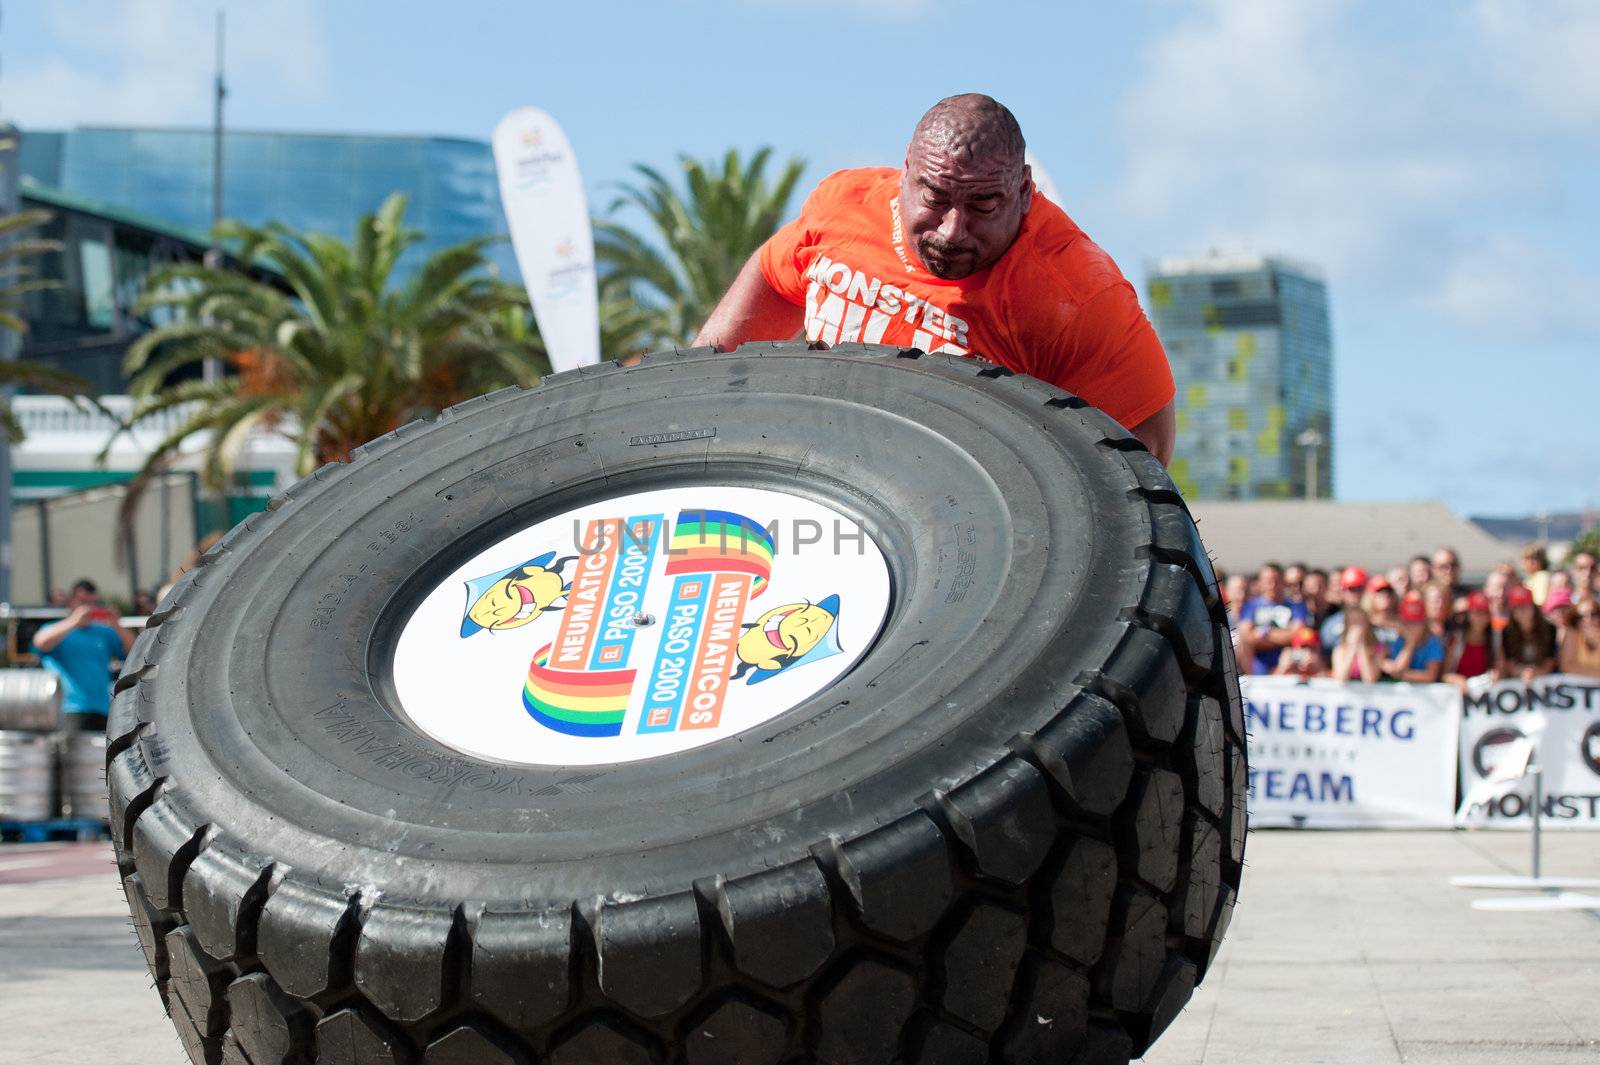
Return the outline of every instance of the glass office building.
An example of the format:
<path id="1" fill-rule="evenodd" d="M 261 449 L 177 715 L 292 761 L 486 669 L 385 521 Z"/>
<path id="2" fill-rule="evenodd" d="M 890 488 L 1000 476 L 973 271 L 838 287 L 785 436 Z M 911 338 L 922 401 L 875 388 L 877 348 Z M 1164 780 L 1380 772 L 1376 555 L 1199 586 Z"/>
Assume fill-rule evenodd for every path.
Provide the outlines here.
<path id="1" fill-rule="evenodd" d="M 50 219 L 28 235 L 55 242 L 59 248 L 33 256 L 29 266 L 55 286 L 25 294 L 21 300 L 22 317 L 29 327 L 22 339 L 21 356 L 85 378 L 95 395 L 120 394 L 127 390 L 122 365 L 128 346 L 151 327 L 172 320 L 167 308 L 142 309 L 138 302 L 148 277 L 166 266 L 201 262 L 210 242 L 204 233 L 30 184 L 20 189 L 20 206 L 47 212 Z M 289 287 L 276 273 L 256 266 L 246 269 L 250 276 L 287 292 Z M 175 375 L 176 380 L 199 373 L 191 366 Z"/>
<path id="2" fill-rule="evenodd" d="M 358 216 L 374 211 L 390 193 L 400 191 L 408 197 L 407 224 L 424 232 L 426 242 L 412 249 L 401 262 L 401 273 L 411 271 L 433 250 L 468 239 L 507 232 L 491 150 L 486 142 L 454 138 L 231 131 L 224 138 L 223 216 L 254 224 L 277 221 L 304 231 L 319 231 L 350 240 Z M 203 129 L 83 127 L 67 131 L 24 131 L 20 146 L 20 167 L 24 180 L 113 207 L 160 219 L 186 229 L 209 233 L 212 215 L 212 133 Z M 518 277 L 509 244 L 490 251 L 503 276 L 514 281 Z"/>
<path id="3" fill-rule="evenodd" d="M 1333 494 L 1332 345 L 1325 283 L 1315 269 L 1280 258 L 1218 255 L 1192 260 L 1162 260 L 1148 277 L 1148 300 L 1154 323 L 1169 356 L 1177 383 L 1177 436 L 1171 475 L 1185 495 L 1197 499 L 1331 498 Z"/>

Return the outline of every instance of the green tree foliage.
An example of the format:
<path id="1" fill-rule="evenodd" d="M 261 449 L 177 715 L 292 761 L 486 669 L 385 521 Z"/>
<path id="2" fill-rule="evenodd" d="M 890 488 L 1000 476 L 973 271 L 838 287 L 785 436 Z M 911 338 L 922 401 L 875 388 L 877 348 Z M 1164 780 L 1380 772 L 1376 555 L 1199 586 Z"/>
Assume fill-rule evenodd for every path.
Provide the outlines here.
<path id="1" fill-rule="evenodd" d="M 1573 542 L 1567 553 L 1566 557 L 1570 559 L 1578 553 L 1587 551 L 1600 556 L 1600 527 L 1592 527 L 1582 532 Z"/>
<path id="2" fill-rule="evenodd" d="M 267 265 L 287 279 L 293 296 L 237 271 L 184 263 L 151 276 L 140 308 L 171 308 L 174 319 L 139 338 L 126 355 L 135 422 L 178 407 L 189 413 L 152 451 L 136 484 L 160 470 L 195 433 L 211 434 L 203 471 L 207 482 L 219 490 L 229 481 L 240 446 L 254 429 L 279 432 L 296 443 L 301 474 L 329 461 L 347 459 L 352 449 L 417 417 L 503 385 L 531 386 L 549 369 L 542 343 L 526 317 L 526 296 L 493 276 L 484 254 L 493 237 L 470 241 L 436 251 L 402 285 L 392 279 L 399 257 L 423 236 L 404 224 L 405 198 L 395 194 L 358 222 L 352 242 L 275 225 L 260 227 L 224 222 L 221 235 L 236 243 L 239 260 Z M 214 359 L 231 371 L 215 380 L 170 381 L 175 371 Z"/>
<path id="3" fill-rule="evenodd" d="M 603 271 L 603 292 L 631 295 L 650 316 L 655 343 L 683 343 L 691 340 L 747 260 L 780 225 L 805 164 L 801 159 L 790 160 L 770 184 L 765 175 L 772 149 L 761 148 L 744 163 L 736 150 L 730 150 L 720 165 L 681 157 L 685 194 L 658 171 L 642 164 L 635 167 L 643 182 L 625 185 L 607 214 L 614 216 L 597 223 L 597 259 Z M 649 228 L 638 233 L 613 217 L 625 207 L 642 213 Z"/>

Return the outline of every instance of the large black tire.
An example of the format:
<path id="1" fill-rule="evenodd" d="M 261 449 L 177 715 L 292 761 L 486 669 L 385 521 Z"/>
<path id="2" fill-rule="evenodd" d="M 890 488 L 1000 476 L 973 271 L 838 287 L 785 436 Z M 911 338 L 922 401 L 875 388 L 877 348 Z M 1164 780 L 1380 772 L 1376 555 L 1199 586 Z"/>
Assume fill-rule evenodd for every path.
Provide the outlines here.
<path id="1" fill-rule="evenodd" d="M 1208 967 L 1229 922 L 1242 869 L 1246 786 L 1241 703 L 1216 580 L 1184 504 L 1157 461 L 1110 419 L 1057 389 L 982 363 L 873 346 L 780 344 L 661 353 L 632 369 L 606 364 L 474 400 L 379 439 L 291 488 L 208 553 L 152 616 L 118 683 L 109 729 L 111 824 L 128 903 L 159 992 L 194 1063 L 802 1063 L 1126 1063 L 1171 1023 Z M 872 520 L 890 558 L 897 602 L 873 649 L 833 686 L 767 724 L 679 756 L 575 769 L 524 767 L 467 757 L 426 737 L 394 709 L 388 678 L 396 621 L 425 579 L 557 502 L 688 477 L 711 483 L 780 485 Z"/>

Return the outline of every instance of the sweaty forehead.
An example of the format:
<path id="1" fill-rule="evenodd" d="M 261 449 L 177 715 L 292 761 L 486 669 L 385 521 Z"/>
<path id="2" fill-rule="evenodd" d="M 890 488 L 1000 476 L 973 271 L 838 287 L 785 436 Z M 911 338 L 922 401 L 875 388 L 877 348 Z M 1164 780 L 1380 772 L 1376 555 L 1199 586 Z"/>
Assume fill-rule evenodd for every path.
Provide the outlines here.
<path id="1" fill-rule="evenodd" d="M 953 144 L 930 144 L 914 140 L 908 152 L 908 172 L 913 181 L 933 188 L 974 192 L 988 191 L 1005 192 L 1017 184 L 1021 176 L 1021 160 L 974 152 L 970 146 L 958 142 Z"/>

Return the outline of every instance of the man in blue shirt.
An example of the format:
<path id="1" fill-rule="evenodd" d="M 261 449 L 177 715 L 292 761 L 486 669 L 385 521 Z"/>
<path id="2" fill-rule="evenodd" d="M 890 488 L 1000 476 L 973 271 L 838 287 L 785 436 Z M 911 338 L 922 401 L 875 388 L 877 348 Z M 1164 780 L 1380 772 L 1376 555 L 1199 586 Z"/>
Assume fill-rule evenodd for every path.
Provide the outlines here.
<path id="1" fill-rule="evenodd" d="M 63 709 L 67 726 L 84 732 L 105 730 L 111 701 L 112 662 L 123 658 L 132 644 L 134 636 L 122 627 L 116 613 L 100 604 L 95 584 L 82 578 L 74 585 L 68 602 L 69 614 L 61 620 L 38 630 L 33 639 L 33 650 L 41 659 L 43 666 L 60 677 L 63 693 Z"/>
<path id="2" fill-rule="evenodd" d="M 1283 568 L 1275 562 L 1268 562 L 1261 567 L 1257 576 L 1256 595 L 1245 602 L 1238 613 L 1241 642 L 1255 649 L 1251 672 L 1257 674 L 1269 674 L 1273 672 L 1284 647 L 1289 645 L 1296 630 L 1305 624 L 1308 615 L 1303 602 L 1285 600 Z"/>

